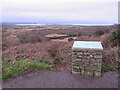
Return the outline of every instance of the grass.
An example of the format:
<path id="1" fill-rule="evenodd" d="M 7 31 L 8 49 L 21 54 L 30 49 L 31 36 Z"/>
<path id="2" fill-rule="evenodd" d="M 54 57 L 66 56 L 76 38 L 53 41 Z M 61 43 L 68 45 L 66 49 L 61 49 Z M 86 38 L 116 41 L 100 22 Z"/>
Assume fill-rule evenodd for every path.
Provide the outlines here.
<path id="1" fill-rule="evenodd" d="M 3 72 L 2 79 L 4 80 L 12 77 L 15 76 L 22 74 L 26 72 L 28 72 L 36 70 L 44 70 L 42 69 L 47 70 L 52 70 L 52 63 L 48 60 L 47 59 L 35 58 L 30 59 L 26 58 L 21 58 L 21 59 L 16 61 L 15 59 L 11 58 L 8 59 L 3 61 Z"/>
<path id="2" fill-rule="evenodd" d="M 61 36 L 57 37 L 59 36 L 51 37 L 46 37 L 49 39 L 61 39 L 73 37 L 88 36 L 91 36 L 95 34 L 92 33 L 71 33 L 66 36 Z"/>
<path id="3" fill-rule="evenodd" d="M 0 79 L 2 79 L 2 61 L 0 59 Z"/>
<path id="4" fill-rule="evenodd" d="M 58 36 L 60 37 L 56 36 L 58 37 L 54 36 L 56 37 L 46 37 L 49 39 L 63 39 L 69 37 L 67 36 Z"/>
<path id="5" fill-rule="evenodd" d="M 83 35 L 80 33 L 72 33 L 67 36 L 69 37 L 78 37 Z"/>
<path id="6" fill-rule="evenodd" d="M 110 71 L 114 72 L 118 70 L 117 69 L 111 66 L 107 66 L 103 65 L 102 67 L 102 71 L 105 72 L 109 72 Z"/>
<path id="7" fill-rule="evenodd" d="M 60 36 L 50 37 L 46 37 L 49 39 L 62 39 L 72 37 L 76 37 L 81 36 L 81 33 L 72 33 L 70 34 L 66 35 L 68 36 Z"/>

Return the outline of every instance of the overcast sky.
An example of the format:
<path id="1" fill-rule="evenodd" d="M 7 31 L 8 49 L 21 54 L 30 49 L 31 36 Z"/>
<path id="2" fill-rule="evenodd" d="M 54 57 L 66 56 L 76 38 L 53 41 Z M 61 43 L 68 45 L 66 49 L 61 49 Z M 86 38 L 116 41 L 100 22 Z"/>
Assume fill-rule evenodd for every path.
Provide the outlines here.
<path id="1" fill-rule="evenodd" d="M 2 22 L 63 22 L 87 24 L 111 24 L 118 23 L 118 1 L 120 0 L 3 0 L 1 1 L 2 9 Z"/>

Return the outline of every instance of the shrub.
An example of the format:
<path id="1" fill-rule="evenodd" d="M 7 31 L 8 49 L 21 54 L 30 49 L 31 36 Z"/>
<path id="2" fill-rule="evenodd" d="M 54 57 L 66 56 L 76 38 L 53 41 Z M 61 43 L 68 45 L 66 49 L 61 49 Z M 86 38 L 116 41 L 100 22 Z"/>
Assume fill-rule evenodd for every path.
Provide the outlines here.
<path id="1" fill-rule="evenodd" d="M 62 36 L 56 37 L 57 36 L 53 37 L 46 37 L 49 39 L 63 39 L 67 37 L 68 36 Z"/>
<path id="2" fill-rule="evenodd" d="M 43 36 L 32 34 L 34 35 L 24 35 L 18 36 L 20 43 L 34 43 L 38 42 L 47 41 L 47 38 Z"/>
<path id="3" fill-rule="evenodd" d="M 102 30 L 96 30 L 95 33 L 96 36 L 100 36 L 104 34 L 104 31 Z"/>
<path id="4" fill-rule="evenodd" d="M 70 41 L 75 40 L 73 38 L 69 38 L 68 41 Z"/>
<path id="5" fill-rule="evenodd" d="M 119 51 L 117 47 L 113 47 L 115 48 L 109 48 L 104 50 L 103 59 L 103 61 L 104 65 L 109 66 L 115 67 L 118 68 L 119 57 L 118 52 L 119 54 Z"/>
<path id="6" fill-rule="evenodd" d="M 54 44 L 48 48 L 47 51 L 49 55 L 53 58 L 57 56 L 59 54 L 58 49 L 58 45 L 56 44 Z"/>
<path id="7" fill-rule="evenodd" d="M 61 55 L 60 56 L 60 52 L 59 49 L 58 44 L 54 44 L 50 46 L 47 50 L 48 54 L 54 59 L 53 62 L 55 64 L 61 64 L 63 59 Z"/>
<path id="8" fill-rule="evenodd" d="M 19 36 L 20 42 L 23 43 L 30 43 L 41 42 L 41 40 L 39 36 L 31 35 L 28 36 L 24 35 L 23 36 Z"/>
<path id="9" fill-rule="evenodd" d="M 78 37 L 82 35 L 81 33 L 72 33 L 67 36 L 69 37 Z"/>
<path id="10" fill-rule="evenodd" d="M 19 41 L 18 38 L 7 38 L 3 37 L 2 40 L 2 50 L 4 50 L 11 46 L 19 45 Z"/>
<path id="11" fill-rule="evenodd" d="M 114 43 L 112 44 L 119 45 L 120 45 L 120 30 L 118 30 L 114 32 L 111 34 L 111 41 Z"/>
<path id="12" fill-rule="evenodd" d="M 2 50 L 7 50 L 5 49 L 11 46 L 11 45 L 7 38 L 2 38 Z"/>
<path id="13" fill-rule="evenodd" d="M 113 46 L 113 45 L 110 39 L 110 34 L 107 34 L 102 37 L 104 38 L 101 38 L 102 44 L 104 48 L 107 48 Z"/>

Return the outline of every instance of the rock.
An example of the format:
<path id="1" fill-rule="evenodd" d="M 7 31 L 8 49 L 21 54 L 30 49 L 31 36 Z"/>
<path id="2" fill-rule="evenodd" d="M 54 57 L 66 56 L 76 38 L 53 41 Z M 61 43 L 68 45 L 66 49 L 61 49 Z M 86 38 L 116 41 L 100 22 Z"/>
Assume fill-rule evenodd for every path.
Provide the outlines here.
<path id="1" fill-rule="evenodd" d="M 85 49 L 87 48 L 83 49 L 79 48 L 78 50 L 77 48 L 72 51 L 75 51 L 71 54 L 73 54 L 72 57 L 72 65 L 74 70 L 73 71 L 78 73 L 78 72 L 84 75 L 88 75 L 98 77 L 102 76 L 101 75 L 101 70 L 102 64 L 103 52 L 102 54 L 103 50 L 101 49 L 102 50 L 94 49 Z"/>
<path id="2" fill-rule="evenodd" d="M 97 77 L 101 77 L 101 72 L 95 71 L 94 72 L 94 76 Z"/>

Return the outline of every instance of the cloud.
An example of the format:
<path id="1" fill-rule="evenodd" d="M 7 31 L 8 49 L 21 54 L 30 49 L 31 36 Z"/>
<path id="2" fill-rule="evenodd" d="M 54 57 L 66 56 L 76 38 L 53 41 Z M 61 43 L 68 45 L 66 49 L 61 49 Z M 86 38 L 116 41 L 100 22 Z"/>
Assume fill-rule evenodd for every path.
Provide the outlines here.
<path id="1" fill-rule="evenodd" d="M 3 0 L 2 3 L 2 11 L 3 21 L 15 21 L 15 19 L 18 20 L 23 18 L 24 21 L 26 17 L 27 19 L 25 20 L 31 19 L 31 17 L 33 21 L 35 19 L 44 20 L 54 20 L 58 21 L 59 20 L 74 21 L 78 21 L 101 22 L 117 23 L 118 15 L 118 3 L 117 1 L 119 0 L 90 0 L 88 3 L 87 0 L 82 0 L 84 1 L 78 0 Z"/>

